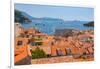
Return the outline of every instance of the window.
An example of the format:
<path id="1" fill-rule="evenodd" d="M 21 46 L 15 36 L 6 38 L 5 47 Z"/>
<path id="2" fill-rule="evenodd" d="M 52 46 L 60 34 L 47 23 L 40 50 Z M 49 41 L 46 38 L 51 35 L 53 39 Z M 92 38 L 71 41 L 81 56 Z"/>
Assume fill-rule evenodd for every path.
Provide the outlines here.
<path id="1" fill-rule="evenodd" d="M 29 39 L 27 44 L 30 44 L 31 41 Z"/>
<path id="2" fill-rule="evenodd" d="M 29 35 L 26 35 L 26 38 L 29 38 Z"/>
<path id="3" fill-rule="evenodd" d="M 51 54 L 47 54 L 47 57 L 51 57 Z"/>
<path id="4" fill-rule="evenodd" d="M 18 45 L 22 45 L 24 43 L 22 41 L 18 41 L 17 44 Z"/>
<path id="5" fill-rule="evenodd" d="M 19 55 L 17 54 L 13 55 L 15 56 Z"/>
<path id="6" fill-rule="evenodd" d="M 35 44 L 34 42 L 30 42 L 30 43 L 33 47 Z"/>
<path id="7" fill-rule="evenodd" d="M 51 45 L 54 45 L 54 42 L 51 42 Z"/>
<path id="8" fill-rule="evenodd" d="M 58 56 L 64 55 L 63 54 L 62 52 L 61 49 L 57 49 L 56 51 Z"/>
<path id="9" fill-rule="evenodd" d="M 73 54 L 72 53 L 71 49 L 69 48 L 64 49 L 66 50 L 66 54 L 69 55 Z"/>
<path id="10" fill-rule="evenodd" d="M 36 47 L 37 46 L 42 45 L 42 42 L 35 42 Z"/>
<path id="11" fill-rule="evenodd" d="M 28 34 L 28 31 L 23 32 L 26 34 Z"/>
<path id="12" fill-rule="evenodd" d="M 40 42 L 31 42 L 31 45 L 34 46 L 40 46 L 44 43 Z"/>

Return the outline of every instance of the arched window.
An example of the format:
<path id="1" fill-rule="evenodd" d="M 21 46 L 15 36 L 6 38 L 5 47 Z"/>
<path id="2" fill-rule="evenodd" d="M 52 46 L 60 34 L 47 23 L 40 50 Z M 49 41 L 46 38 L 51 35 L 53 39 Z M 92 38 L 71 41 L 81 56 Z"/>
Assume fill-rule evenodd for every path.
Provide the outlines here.
<path id="1" fill-rule="evenodd" d="M 71 48 L 66 48 L 65 50 L 67 55 L 71 55 L 72 53 Z"/>
<path id="2" fill-rule="evenodd" d="M 57 49 L 56 51 L 58 56 L 62 56 L 63 54 L 61 49 Z"/>

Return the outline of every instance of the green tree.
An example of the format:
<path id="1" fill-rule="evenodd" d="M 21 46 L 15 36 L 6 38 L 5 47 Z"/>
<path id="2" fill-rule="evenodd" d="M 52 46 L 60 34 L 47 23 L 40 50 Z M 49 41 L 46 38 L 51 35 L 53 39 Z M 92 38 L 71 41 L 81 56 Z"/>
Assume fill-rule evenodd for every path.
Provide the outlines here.
<path id="1" fill-rule="evenodd" d="M 45 58 L 46 56 L 45 52 L 41 49 L 37 47 L 36 49 L 32 51 L 32 59 L 41 58 Z"/>

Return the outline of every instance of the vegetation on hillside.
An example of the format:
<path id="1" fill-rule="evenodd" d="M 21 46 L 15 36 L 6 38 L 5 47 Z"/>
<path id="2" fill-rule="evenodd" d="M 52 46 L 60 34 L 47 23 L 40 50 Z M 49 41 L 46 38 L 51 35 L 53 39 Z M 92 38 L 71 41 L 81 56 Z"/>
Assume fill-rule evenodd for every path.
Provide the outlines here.
<path id="1" fill-rule="evenodd" d="M 45 58 L 46 57 L 46 53 L 41 49 L 37 47 L 35 50 L 32 50 L 32 59 Z"/>
<path id="2" fill-rule="evenodd" d="M 15 9 L 14 16 L 15 14 L 15 20 L 14 18 L 15 24 L 17 22 L 22 23 L 31 22 L 31 20 L 26 16 L 25 16 L 21 13 L 24 13 L 20 11 Z"/>
<path id="3" fill-rule="evenodd" d="M 92 21 L 90 22 L 82 25 L 89 27 L 94 27 L 94 21 Z"/>

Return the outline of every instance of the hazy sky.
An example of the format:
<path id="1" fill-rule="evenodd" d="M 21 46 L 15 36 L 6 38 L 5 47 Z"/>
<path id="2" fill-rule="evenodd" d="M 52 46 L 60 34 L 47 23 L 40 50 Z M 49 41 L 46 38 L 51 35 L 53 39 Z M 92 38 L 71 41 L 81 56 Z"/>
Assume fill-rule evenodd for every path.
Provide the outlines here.
<path id="1" fill-rule="evenodd" d="M 94 9 L 93 8 L 89 8 L 77 7 L 68 7 L 62 6 L 58 7 L 60 6 L 55 6 L 41 5 L 27 4 L 15 4 L 15 9 L 25 12 L 34 17 L 38 17 L 38 18 L 42 17 L 46 17 L 59 18 L 66 20 L 77 20 L 86 21 L 90 21 L 94 20 Z"/>

